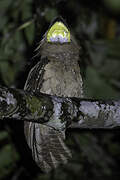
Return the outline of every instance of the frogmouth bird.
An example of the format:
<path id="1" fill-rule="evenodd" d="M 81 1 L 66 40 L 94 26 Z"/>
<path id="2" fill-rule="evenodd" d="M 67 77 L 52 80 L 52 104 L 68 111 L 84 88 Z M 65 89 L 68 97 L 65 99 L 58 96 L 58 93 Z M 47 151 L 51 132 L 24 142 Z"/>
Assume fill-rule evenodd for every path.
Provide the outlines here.
<path id="1" fill-rule="evenodd" d="M 79 52 L 80 48 L 77 44 L 70 32 L 66 24 L 63 19 L 57 18 L 50 26 L 48 30 L 41 41 L 37 50 L 40 55 L 39 62 L 33 67 L 29 73 L 28 77 L 25 84 L 24 90 L 31 92 L 33 94 L 38 93 L 36 94 L 43 93 L 57 96 L 66 97 L 83 97 L 82 80 L 80 73 L 80 68 L 78 63 L 79 59 Z M 29 122 L 25 122 L 24 127 L 25 134 L 27 142 L 32 151 L 32 155 L 37 164 L 41 169 L 41 170 L 48 173 L 51 169 L 56 168 L 60 164 L 65 164 L 71 156 L 71 153 L 65 143 L 65 128 L 60 130 L 56 130 L 56 129 L 49 126 L 37 123 Z"/>

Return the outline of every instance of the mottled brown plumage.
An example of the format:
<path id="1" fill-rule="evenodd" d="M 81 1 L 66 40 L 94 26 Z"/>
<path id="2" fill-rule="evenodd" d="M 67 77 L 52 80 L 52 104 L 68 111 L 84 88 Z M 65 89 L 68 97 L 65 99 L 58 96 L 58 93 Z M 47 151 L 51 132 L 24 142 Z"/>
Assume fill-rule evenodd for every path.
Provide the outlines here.
<path id="1" fill-rule="evenodd" d="M 65 97 L 83 97 L 82 83 L 82 79 L 80 73 L 80 69 L 78 64 L 79 56 L 79 49 L 77 45 L 71 36 L 71 43 L 48 43 L 46 40 L 46 34 L 43 40 L 42 40 L 38 49 L 41 55 L 40 61 L 33 67 L 28 76 L 24 89 L 33 93 L 38 93 L 40 92 L 52 95 L 60 96 Z M 45 125 L 29 122 L 25 122 L 25 134 L 28 144 L 32 151 L 33 157 L 36 162 L 41 169 L 46 172 L 49 172 L 52 168 L 56 168 L 60 164 L 65 164 L 71 156 L 71 152 L 67 147 L 64 142 L 65 136 L 65 129 L 59 131 Z"/>

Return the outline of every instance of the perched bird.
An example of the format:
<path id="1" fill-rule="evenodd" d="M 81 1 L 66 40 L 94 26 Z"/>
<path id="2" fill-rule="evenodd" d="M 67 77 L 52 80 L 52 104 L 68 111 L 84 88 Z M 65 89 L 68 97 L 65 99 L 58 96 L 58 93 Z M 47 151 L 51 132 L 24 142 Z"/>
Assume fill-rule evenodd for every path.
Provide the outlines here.
<path id="1" fill-rule="evenodd" d="M 37 94 L 42 93 L 58 96 L 65 97 L 83 97 L 82 80 L 80 73 L 80 68 L 78 64 L 79 58 L 79 49 L 80 49 L 75 41 L 63 19 L 61 18 L 55 18 L 57 19 L 53 22 L 41 41 L 37 51 L 40 55 L 40 59 L 38 63 L 32 68 L 28 76 L 24 89 L 25 90 L 34 94 L 37 93 Z M 45 172 L 49 172 L 52 168 L 56 168 L 60 164 L 65 164 L 71 156 L 71 152 L 65 144 L 64 142 L 65 138 L 65 129 L 59 130 L 55 130 L 54 128 L 41 124 L 30 122 L 25 122 L 24 126 L 26 139 L 28 144 L 32 151 L 33 158 L 36 162 L 39 167 Z"/>

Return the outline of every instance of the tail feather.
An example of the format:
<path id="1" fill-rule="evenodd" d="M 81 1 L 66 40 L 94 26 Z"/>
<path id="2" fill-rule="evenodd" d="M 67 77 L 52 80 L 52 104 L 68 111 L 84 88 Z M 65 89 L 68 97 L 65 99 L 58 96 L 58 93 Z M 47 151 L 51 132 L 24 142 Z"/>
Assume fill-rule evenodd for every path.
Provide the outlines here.
<path id="1" fill-rule="evenodd" d="M 39 167 L 45 172 L 49 172 L 51 169 L 56 168 L 59 164 L 63 164 L 67 163 L 68 159 L 72 156 L 70 151 L 67 147 L 64 142 L 65 136 L 65 132 L 58 131 L 52 128 L 45 125 L 37 124 L 39 123 L 35 123 L 29 122 L 31 123 L 25 122 L 25 133 L 28 144 L 32 151 L 32 154 L 34 159 Z"/>

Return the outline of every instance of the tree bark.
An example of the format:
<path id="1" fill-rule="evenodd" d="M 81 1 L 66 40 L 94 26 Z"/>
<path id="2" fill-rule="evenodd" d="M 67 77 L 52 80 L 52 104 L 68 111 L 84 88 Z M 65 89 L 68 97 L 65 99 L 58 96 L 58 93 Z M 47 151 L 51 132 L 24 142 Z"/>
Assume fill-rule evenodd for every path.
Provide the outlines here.
<path id="1" fill-rule="evenodd" d="M 0 120 L 5 120 L 6 118 L 12 120 L 17 120 L 37 122 L 40 123 L 45 124 L 59 130 L 59 129 L 66 128 L 78 128 L 82 129 L 87 128 L 85 129 L 104 128 L 108 129 L 112 128 L 116 128 L 120 126 L 120 100 L 99 100 L 85 99 L 70 97 L 72 98 L 66 98 L 54 96 L 52 96 L 40 93 L 40 95 L 33 95 L 22 90 L 14 89 L 0 86 Z"/>

